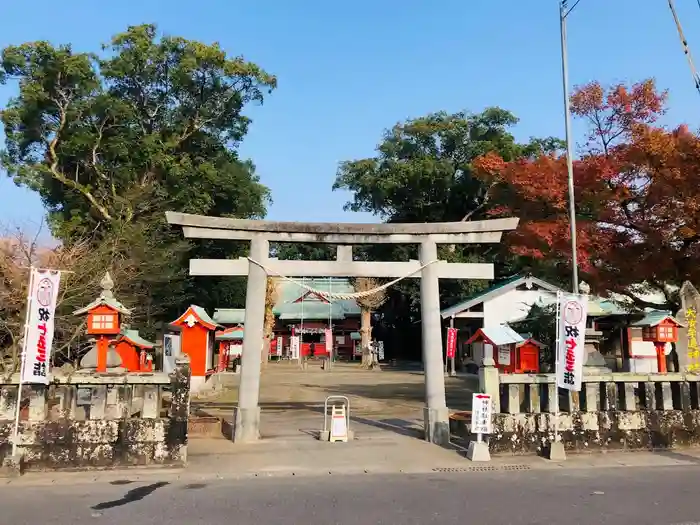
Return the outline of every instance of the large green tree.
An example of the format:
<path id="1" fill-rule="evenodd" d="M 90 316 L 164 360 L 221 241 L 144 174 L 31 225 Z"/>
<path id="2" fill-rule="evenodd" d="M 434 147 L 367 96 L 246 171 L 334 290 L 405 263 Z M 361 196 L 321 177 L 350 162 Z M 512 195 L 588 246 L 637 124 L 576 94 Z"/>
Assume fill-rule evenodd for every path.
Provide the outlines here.
<path id="1" fill-rule="evenodd" d="M 472 161 L 489 152 L 497 152 L 500 156 L 513 160 L 556 150 L 562 147 L 561 141 L 555 138 L 533 139 L 524 144 L 518 142 L 509 130 L 518 122 L 514 114 L 494 106 L 476 114 L 462 112 L 451 114 L 440 112 L 400 123 L 385 132 L 374 157 L 340 163 L 334 187 L 352 192 L 353 198 L 346 206 L 347 210 L 371 212 L 386 222 L 429 222 L 474 220 L 486 218 L 492 206 L 489 189 L 483 180 L 474 175 Z M 409 279 L 394 287 L 389 293 L 389 300 L 381 310 L 384 321 L 398 332 L 411 334 L 419 315 L 418 283 Z M 455 262 L 496 262 L 496 273 L 502 276 L 523 270 L 518 261 L 499 245 L 483 246 L 440 246 L 440 257 Z M 484 287 L 488 284 L 481 281 L 457 282 L 441 281 L 441 297 L 444 306 Z M 404 260 L 417 257 L 417 247 L 385 245 L 367 249 L 367 257 L 388 260 Z M 416 341 L 414 335 L 407 335 L 407 342 Z"/>
<path id="2" fill-rule="evenodd" d="M 0 83 L 17 82 L 18 92 L 1 114 L 6 136 L 6 148 L 2 154 L 2 166 L 16 183 L 37 191 L 45 204 L 54 236 L 66 243 L 88 238 L 95 242 L 121 240 L 114 257 L 135 257 L 140 264 L 155 265 L 135 286 L 152 290 L 153 304 L 143 314 L 152 319 L 191 300 L 202 302 L 236 302 L 241 285 L 233 280 L 226 287 L 210 281 L 192 282 L 185 277 L 186 256 L 233 256 L 237 247 L 200 243 L 195 247 L 183 242 L 164 222 L 164 210 L 240 217 L 261 217 L 265 213 L 270 191 L 257 178 L 253 164 L 238 157 L 237 146 L 246 134 L 250 121 L 243 113 L 246 104 L 259 103 L 276 85 L 276 78 L 241 57 L 229 57 L 218 44 L 207 44 L 172 36 L 160 36 L 155 25 L 140 25 L 115 36 L 100 54 L 74 52 L 70 45 L 56 46 L 44 41 L 6 47 L 1 54 Z"/>

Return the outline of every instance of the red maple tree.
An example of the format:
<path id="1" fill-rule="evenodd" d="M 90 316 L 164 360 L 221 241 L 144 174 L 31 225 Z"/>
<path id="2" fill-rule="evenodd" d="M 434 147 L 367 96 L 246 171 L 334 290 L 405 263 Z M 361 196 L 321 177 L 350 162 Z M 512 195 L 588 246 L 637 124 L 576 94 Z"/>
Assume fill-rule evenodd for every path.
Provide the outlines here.
<path id="1" fill-rule="evenodd" d="M 643 306 L 644 300 L 638 295 L 650 289 L 663 293 L 668 307 L 679 304 L 675 290 L 685 279 L 700 283 L 700 136 L 683 125 L 671 130 L 657 122 L 665 111 L 667 92 L 658 91 L 652 79 L 630 86 L 621 84 L 604 88 L 597 81 L 577 88 L 571 98 L 572 113 L 589 125 L 586 141 L 574 163 L 574 175 L 579 267 L 581 275 L 598 293 L 611 292 L 624 293 Z M 491 201 L 498 204 L 490 211 L 492 215 L 515 215 L 521 218 L 520 227 L 507 240 L 511 251 L 522 256 L 545 260 L 568 271 L 571 262 L 566 165 L 566 157 L 561 154 L 543 155 L 507 163 L 493 153 L 480 158 L 474 163 L 475 171 L 492 189 Z"/>

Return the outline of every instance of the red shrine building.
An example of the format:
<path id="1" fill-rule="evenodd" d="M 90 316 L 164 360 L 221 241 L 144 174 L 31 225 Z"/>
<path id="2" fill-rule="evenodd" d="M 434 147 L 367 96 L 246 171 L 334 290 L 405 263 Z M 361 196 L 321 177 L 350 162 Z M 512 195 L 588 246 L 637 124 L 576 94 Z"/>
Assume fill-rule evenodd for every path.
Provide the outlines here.
<path id="1" fill-rule="evenodd" d="M 672 344 L 678 342 L 679 338 L 678 329 L 685 326 L 681 323 L 668 312 L 660 311 L 646 312 L 643 318 L 632 323 L 627 327 L 630 361 L 630 371 L 640 373 L 668 373 L 666 356 L 670 354 L 673 348 Z"/>
<path id="2" fill-rule="evenodd" d="M 325 357 L 335 352 L 336 357 L 351 359 L 355 356 L 360 356 L 360 309 L 354 300 L 331 300 L 294 283 L 286 281 L 278 283 L 277 300 L 273 308 L 275 322 L 270 349 L 270 358 Z M 241 309 L 217 309 L 211 318 L 204 308 L 192 304 L 175 320 L 169 324 L 170 333 L 164 336 L 164 369 L 170 369 L 177 355 L 185 354 L 189 357 L 191 372 L 191 388 L 193 392 L 201 391 L 211 375 L 219 373 L 236 371 L 242 352 L 244 336 L 245 311 Z M 301 280 L 305 285 L 313 289 L 333 293 L 350 293 L 354 291 L 348 279 L 326 279 Z M 293 355 L 292 346 L 297 346 L 297 355 Z M 292 344 L 295 339 L 298 345 Z"/>
<path id="3" fill-rule="evenodd" d="M 137 330 L 129 330 L 124 323 L 124 318 L 130 315 L 131 311 L 116 299 L 113 294 L 114 283 L 107 272 L 101 282 L 102 292 L 97 299 L 85 307 L 74 312 L 78 316 L 87 315 L 86 333 L 94 338 L 95 346 L 81 359 L 81 366 L 87 368 L 94 368 L 98 372 L 106 372 L 108 368 L 124 368 L 130 372 L 151 372 L 153 368 L 153 351 L 155 344 L 148 341 L 141 337 Z"/>
<path id="4" fill-rule="evenodd" d="M 299 357 L 322 357 L 330 355 L 332 349 L 337 358 L 350 360 L 360 355 L 360 309 L 355 300 L 327 298 L 291 281 L 280 281 L 277 286 L 277 300 L 272 310 L 275 316 L 274 335 L 270 347 L 271 358 L 294 358 L 292 345 L 293 337 L 298 337 Z M 242 342 L 245 311 L 242 309 L 217 309 L 213 316 L 214 321 L 227 327 L 230 349 L 239 355 Z M 299 278 L 299 282 L 312 289 L 332 293 L 353 293 L 354 289 L 348 278 L 321 278 L 305 279 Z M 224 336 L 223 332 L 217 339 Z"/>
<path id="5" fill-rule="evenodd" d="M 179 331 L 179 347 L 177 353 L 185 354 L 189 357 L 191 373 L 191 388 L 193 392 L 200 390 L 206 381 L 206 377 L 216 371 L 216 350 L 215 339 L 216 331 L 224 328 L 210 317 L 204 308 L 196 305 L 190 305 L 184 313 L 169 325 Z M 175 355 L 165 357 L 177 357 Z"/>
<path id="6" fill-rule="evenodd" d="M 244 329 L 242 323 L 217 332 L 215 338 L 218 352 L 217 361 L 217 371 L 236 370 L 242 354 L 242 347 L 244 336 Z"/>

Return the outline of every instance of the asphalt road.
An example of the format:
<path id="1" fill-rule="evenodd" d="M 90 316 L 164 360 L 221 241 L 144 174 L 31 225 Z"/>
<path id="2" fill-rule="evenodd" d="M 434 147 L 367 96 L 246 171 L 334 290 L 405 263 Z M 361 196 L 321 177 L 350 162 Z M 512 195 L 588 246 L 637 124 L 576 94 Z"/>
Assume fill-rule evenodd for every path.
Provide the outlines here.
<path id="1" fill-rule="evenodd" d="M 81 525 L 85 524 L 134 525 L 184 524 L 189 525 L 322 525 L 341 524 L 345 525 L 477 524 L 658 524 L 663 525 L 700 523 L 700 467 L 694 467 L 537 470 L 533 471 L 452 473 L 427 475 L 294 477 L 194 483 L 183 481 L 97 483 L 69 486 L 34 486 L 5 485 L 0 488 L 0 525 Z"/>

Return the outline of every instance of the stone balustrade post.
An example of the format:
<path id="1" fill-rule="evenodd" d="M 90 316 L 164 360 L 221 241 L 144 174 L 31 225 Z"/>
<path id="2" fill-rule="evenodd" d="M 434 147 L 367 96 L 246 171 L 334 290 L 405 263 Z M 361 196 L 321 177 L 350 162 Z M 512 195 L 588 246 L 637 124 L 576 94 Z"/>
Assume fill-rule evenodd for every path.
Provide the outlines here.
<path id="1" fill-rule="evenodd" d="M 479 392 L 491 395 L 494 413 L 501 413 L 500 402 L 500 388 L 499 371 L 495 366 L 495 362 L 492 354 L 490 355 L 485 354 L 481 365 L 479 369 Z"/>
<path id="2" fill-rule="evenodd" d="M 534 383 L 525 386 L 529 391 L 528 408 L 528 412 L 532 414 L 537 414 L 541 412 L 541 389 L 540 384 Z"/>
<path id="3" fill-rule="evenodd" d="M 185 355 L 177 358 L 175 362 L 175 368 L 171 376 L 170 374 L 172 395 L 169 411 L 170 426 L 168 434 L 169 445 L 174 452 L 178 454 L 178 458 L 182 463 L 186 462 L 187 456 L 188 430 L 188 424 L 190 409 L 190 386 L 191 372 L 189 358 Z"/>

